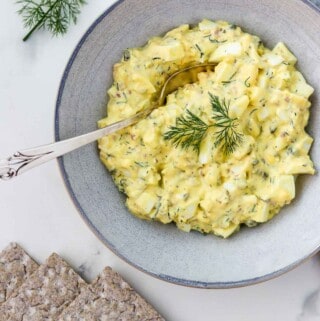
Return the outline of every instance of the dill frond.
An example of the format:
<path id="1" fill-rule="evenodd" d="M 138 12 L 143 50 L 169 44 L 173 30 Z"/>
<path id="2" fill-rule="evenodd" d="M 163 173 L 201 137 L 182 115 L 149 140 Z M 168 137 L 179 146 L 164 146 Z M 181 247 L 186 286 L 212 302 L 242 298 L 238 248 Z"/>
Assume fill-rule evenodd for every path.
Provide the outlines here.
<path id="1" fill-rule="evenodd" d="M 214 144 L 215 147 L 220 147 L 222 151 L 226 156 L 234 152 L 238 146 L 240 146 L 243 141 L 243 135 L 237 131 L 238 123 L 238 119 L 229 117 L 229 103 L 227 103 L 225 99 L 219 100 L 219 97 L 209 93 L 209 96 L 213 114 L 212 118 L 216 122 L 212 125 L 207 124 L 189 110 L 187 110 L 187 115 L 178 117 L 175 126 L 171 126 L 167 132 L 163 135 L 165 140 L 171 140 L 173 145 L 176 147 L 180 146 L 183 149 L 187 149 L 191 147 L 193 150 L 199 153 L 201 142 L 205 135 L 209 127 L 216 127 L 217 129 L 214 134 L 215 141 Z"/>
<path id="2" fill-rule="evenodd" d="M 76 23 L 77 21 L 77 17 L 80 13 L 81 7 L 86 3 L 85 0 L 19 0 L 15 3 L 22 5 L 18 12 L 22 17 L 24 24 L 24 26 L 30 30 L 27 35 L 23 39 L 25 42 L 35 31 L 43 28 L 49 30 L 54 36 L 61 35 L 66 33 L 71 22 Z"/>
<path id="3" fill-rule="evenodd" d="M 172 140 L 172 144 L 176 147 L 181 146 L 182 149 L 187 149 L 191 146 L 194 151 L 199 152 L 201 142 L 209 126 L 197 116 L 187 109 L 187 115 L 178 117 L 176 121 L 176 126 L 171 126 L 169 130 L 164 135 L 164 140 Z"/>
<path id="4" fill-rule="evenodd" d="M 218 96 L 215 96 L 210 93 L 209 94 L 213 115 L 212 117 L 215 121 L 215 125 L 218 129 L 215 133 L 215 147 L 221 146 L 222 151 L 226 156 L 234 152 L 238 146 L 240 146 L 243 141 L 243 134 L 237 132 L 238 122 L 238 118 L 231 118 L 229 115 L 229 108 L 230 104 L 223 99 L 220 101 Z"/>

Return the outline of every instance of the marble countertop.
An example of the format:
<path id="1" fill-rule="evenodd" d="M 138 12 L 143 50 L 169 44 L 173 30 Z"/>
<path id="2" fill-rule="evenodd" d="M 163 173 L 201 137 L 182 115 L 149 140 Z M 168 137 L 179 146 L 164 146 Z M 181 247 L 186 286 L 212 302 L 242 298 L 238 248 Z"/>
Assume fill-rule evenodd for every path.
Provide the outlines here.
<path id="1" fill-rule="evenodd" d="M 214 319 L 232 321 L 262 321 L 279 320 L 316 321 L 320 320 L 320 258 L 318 254 L 289 273 L 264 283 L 244 288 L 221 290 L 203 290 L 178 286 L 155 279 L 131 267 L 116 256 L 100 242 L 81 219 L 67 192 L 58 168 L 57 162 L 53 161 L 21 176 L 9 182 L 0 183 L 0 250 L 12 241 L 18 242 L 37 260 L 42 262 L 53 250 L 64 257 L 90 281 L 108 264 L 123 275 L 125 279 L 154 305 L 167 320 L 181 321 L 208 320 Z M 7 156 L 18 148 L 22 149 L 47 143 L 54 140 L 54 111 L 57 92 L 62 73 L 73 49 L 81 36 L 98 15 L 102 13 L 113 1 L 93 1 L 84 7 L 76 27 L 72 27 L 64 38 L 51 38 L 46 32 L 38 32 L 25 44 L 21 40 L 25 32 L 13 1 L 2 1 L 0 14 L 0 156 Z M 313 2 L 320 4 L 319 0 Z"/>

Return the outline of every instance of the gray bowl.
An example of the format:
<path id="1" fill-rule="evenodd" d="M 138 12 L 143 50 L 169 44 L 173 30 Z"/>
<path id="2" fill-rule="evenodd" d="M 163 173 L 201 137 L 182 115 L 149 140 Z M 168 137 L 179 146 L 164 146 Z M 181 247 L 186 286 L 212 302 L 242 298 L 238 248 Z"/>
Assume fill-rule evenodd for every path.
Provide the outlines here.
<path id="1" fill-rule="evenodd" d="M 225 240 L 211 235 L 205 236 L 195 232 L 185 233 L 173 226 L 139 220 L 129 213 L 125 206 L 125 196 L 119 193 L 106 169 L 100 162 L 96 143 L 92 144 L 62 157 L 59 162 L 63 177 L 72 198 L 81 215 L 101 241 L 124 260 L 141 270 L 161 279 L 183 285 L 207 288 L 223 288 L 247 285 L 266 280 L 288 271 L 316 252 L 320 245 L 320 183 L 318 175 L 298 177 L 297 199 L 270 222 L 251 229 L 245 228 L 229 239 Z M 59 91 L 56 110 L 56 141 L 89 132 L 97 128 L 96 121 L 106 115 L 107 89 L 112 83 L 112 65 L 120 59 L 124 49 L 143 45 L 150 37 L 162 34 L 174 27 L 184 23 L 197 23 L 203 18 L 227 20 L 240 26 L 248 32 L 259 35 L 267 46 L 272 47 L 279 41 L 284 41 L 300 60 L 298 66 L 314 89 L 312 113 L 308 131 L 315 139 L 311 155 L 317 167 L 320 159 L 319 97 L 320 69 L 320 14 L 310 3 L 297 0 L 260 0 L 166 0 L 160 1 L 124 0 L 116 3 L 94 22 L 78 44 L 66 68 Z"/>

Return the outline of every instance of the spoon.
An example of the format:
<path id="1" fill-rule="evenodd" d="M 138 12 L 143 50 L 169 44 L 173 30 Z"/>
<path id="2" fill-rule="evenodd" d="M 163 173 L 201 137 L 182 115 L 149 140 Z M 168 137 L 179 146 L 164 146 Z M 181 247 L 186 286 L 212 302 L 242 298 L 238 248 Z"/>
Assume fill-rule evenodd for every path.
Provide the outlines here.
<path id="1" fill-rule="evenodd" d="M 196 82 L 198 73 L 209 70 L 213 70 L 216 64 L 212 63 L 207 63 L 203 64 L 197 64 L 181 69 L 170 75 L 164 84 L 160 92 L 158 100 L 154 104 L 147 108 L 130 117 L 89 133 L 50 144 L 15 152 L 13 155 L 5 159 L 0 160 L 0 180 L 9 180 L 16 176 L 21 174 L 28 170 L 65 154 L 90 143 L 93 142 L 102 137 L 134 124 L 148 116 L 155 108 L 163 105 L 168 94 L 180 87 L 190 83 Z"/>

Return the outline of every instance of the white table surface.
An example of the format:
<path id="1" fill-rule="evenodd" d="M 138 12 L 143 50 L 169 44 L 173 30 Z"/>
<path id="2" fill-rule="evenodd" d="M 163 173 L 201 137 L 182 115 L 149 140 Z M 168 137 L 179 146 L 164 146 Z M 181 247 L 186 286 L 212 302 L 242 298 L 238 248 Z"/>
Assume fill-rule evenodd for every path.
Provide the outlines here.
<path id="1" fill-rule="evenodd" d="M 289 273 L 264 283 L 244 288 L 221 290 L 204 290 L 184 287 L 171 284 L 153 278 L 135 269 L 120 259 L 101 243 L 81 219 L 66 190 L 56 161 L 52 161 L 9 182 L 0 182 L 0 250 L 12 241 L 18 242 L 40 263 L 53 251 L 57 252 L 81 272 L 88 281 L 92 280 L 105 266 L 109 265 L 122 274 L 124 278 L 157 308 L 167 320 L 178 321 L 216 320 L 239 321 L 259 321 L 320 320 L 320 256 L 317 255 Z M 89 26 L 113 1 L 89 1 L 82 11 L 77 26 L 72 26 L 64 38 L 53 38 L 45 32 L 38 32 L 26 43 L 21 42 L 24 32 L 20 18 L 16 13 L 17 8 L 12 0 L 1 0 L 0 11 L 0 156 L 7 156 L 16 150 L 39 145 L 52 141 L 54 137 L 54 114 L 56 97 L 61 76 L 70 55 L 81 36 Z"/>

